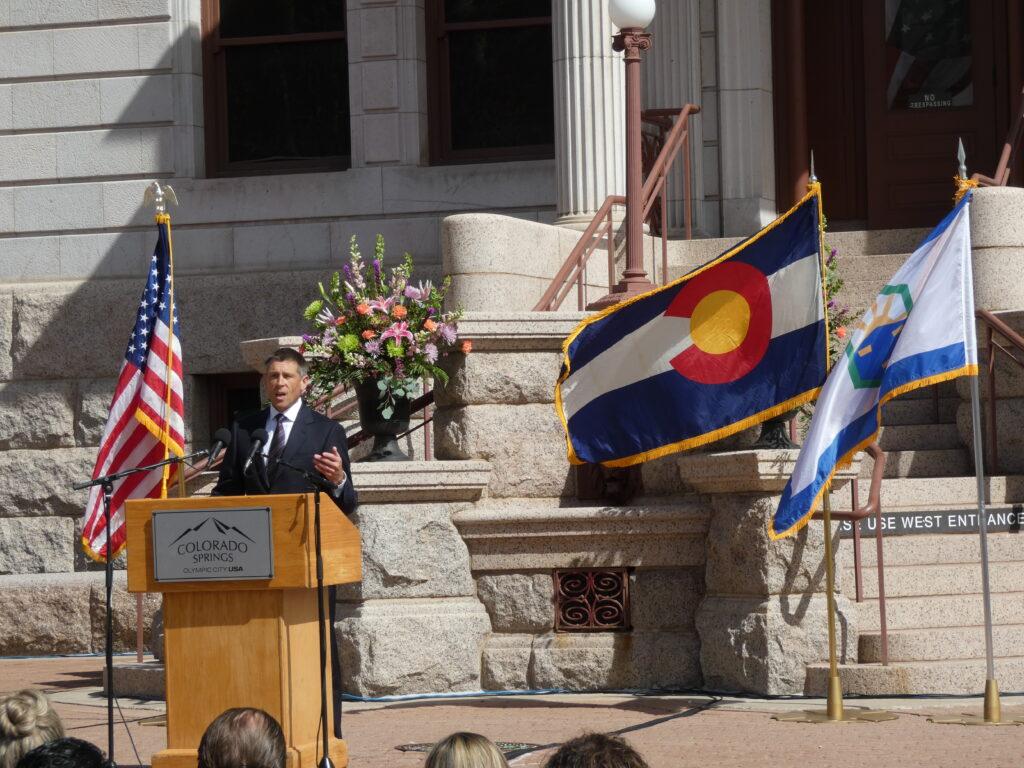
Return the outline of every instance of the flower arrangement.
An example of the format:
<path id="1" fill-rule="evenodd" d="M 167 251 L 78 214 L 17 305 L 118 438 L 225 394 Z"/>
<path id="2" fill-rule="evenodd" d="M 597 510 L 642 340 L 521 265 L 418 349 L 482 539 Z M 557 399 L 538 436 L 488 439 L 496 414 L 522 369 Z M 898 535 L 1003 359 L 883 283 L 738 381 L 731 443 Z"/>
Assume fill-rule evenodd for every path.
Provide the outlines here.
<path id="1" fill-rule="evenodd" d="M 457 322 L 462 312 L 443 311 L 442 306 L 451 281 L 447 276 L 439 287 L 427 281 L 412 285 L 413 258 L 406 252 L 400 265 L 385 273 L 383 266 L 385 245 L 383 236 L 377 234 L 374 256 L 370 266 L 364 263 L 355 236 L 350 239 L 349 260 L 332 276 L 328 286 L 319 283 L 320 296 L 305 308 L 304 317 L 313 327 L 313 332 L 304 334 L 301 350 L 310 361 L 311 396 L 315 398 L 331 392 L 340 384 L 352 386 L 375 379 L 382 395 L 381 416 L 391 419 L 397 398 L 412 398 L 417 393 L 420 380 L 430 376 L 446 384 L 448 377 L 437 363 L 443 354 L 457 349 L 466 355 L 472 344 L 465 340 L 458 346 Z"/>

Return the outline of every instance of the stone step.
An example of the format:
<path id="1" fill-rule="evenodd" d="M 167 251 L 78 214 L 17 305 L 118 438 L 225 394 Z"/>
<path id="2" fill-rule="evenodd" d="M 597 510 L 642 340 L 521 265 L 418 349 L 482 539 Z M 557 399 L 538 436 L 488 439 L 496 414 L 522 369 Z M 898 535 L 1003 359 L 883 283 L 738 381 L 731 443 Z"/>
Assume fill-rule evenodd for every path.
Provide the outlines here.
<path id="1" fill-rule="evenodd" d="M 889 662 L 944 660 L 960 660 L 985 659 L 985 646 L 984 625 L 977 625 L 919 630 L 888 631 Z M 993 644 L 995 654 L 1004 653 L 1015 653 L 1024 634 L 1024 624 L 993 626 Z M 860 664 L 881 663 L 881 634 L 877 632 L 860 633 L 858 659 Z"/>
<path id="2" fill-rule="evenodd" d="M 972 476 L 958 477 L 896 478 L 883 483 L 881 489 L 881 502 L 883 510 L 890 511 L 897 509 L 915 509 L 932 511 L 942 508 L 973 507 L 976 503 L 976 479 Z M 987 502 L 991 504 L 1009 504 L 1024 501 L 1024 476 L 1019 475 L 1001 476 L 987 477 L 985 481 L 988 492 Z M 850 490 L 848 484 L 833 493 L 833 500 L 837 509 L 850 509 Z M 870 480 L 860 479 L 859 484 L 860 499 L 866 500 L 870 485 Z"/>
<path id="3" fill-rule="evenodd" d="M 973 472 L 966 448 L 947 448 L 931 450 L 900 450 L 887 452 L 884 477 L 889 478 L 966 476 Z M 873 460 L 865 453 L 860 466 L 860 478 L 871 478 L 873 470 Z"/>
<path id="4" fill-rule="evenodd" d="M 887 563 L 884 576 L 887 601 L 897 598 L 924 596 L 976 594 L 982 591 L 980 562 L 964 563 L 895 566 Z M 990 588 L 993 593 L 1013 592 L 1020 588 L 1024 580 L 1024 552 L 1020 552 L 1020 561 L 989 563 Z M 862 568 L 863 593 L 865 598 L 874 599 L 878 597 L 878 574 L 876 568 Z M 854 583 L 853 568 L 844 569 L 842 582 L 845 592 L 851 597 L 854 593 Z"/>
<path id="5" fill-rule="evenodd" d="M 909 253 L 886 253 L 858 255 L 852 258 L 844 258 L 840 255 L 840 275 L 844 282 L 843 295 L 852 284 L 872 283 L 877 285 L 876 293 L 898 270 L 909 257 Z"/>
<path id="6" fill-rule="evenodd" d="M 883 537 L 883 553 L 884 563 L 887 568 L 916 565 L 946 565 L 958 563 L 980 565 L 980 545 L 978 535 L 973 533 L 957 534 L 911 535 Z M 1018 561 L 1024 559 L 1024 542 L 1019 534 L 1003 532 L 988 534 L 988 547 L 990 564 Z M 874 536 L 862 538 L 862 562 L 865 570 L 874 568 L 876 563 L 876 549 Z M 847 562 L 852 564 L 852 556 L 847 553 Z M 847 544 L 844 540 L 843 546 L 853 546 Z M 849 577 L 852 582 L 852 569 Z"/>
<path id="7" fill-rule="evenodd" d="M 956 448 L 962 447 L 961 441 L 956 423 L 941 423 L 939 424 L 895 425 L 882 427 L 879 443 L 882 449 L 886 451 L 913 450 L 934 450 Z"/>
<path id="8" fill-rule="evenodd" d="M 841 268 L 844 268 L 847 262 L 854 262 L 869 256 L 899 253 L 909 255 L 920 243 L 930 230 L 926 228 L 903 228 L 899 229 L 828 231 L 826 235 L 826 246 L 837 250 Z"/>
<path id="9" fill-rule="evenodd" d="M 960 401 L 959 397 L 944 396 L 939 398 L 937 414 L 935 404 L 930 394 L 932 390 L 927 388 L 928 397 L 911 398 L 908 393 L 885 404 L 882 411 L 882 423 L 887 426 L 929 424 L 955 424 L 957 411 Z"/>
<path id="10" fill-rule="evenodd" d="M 983 603 L 981 594 L 959 594 L 886 599 L 887 624 L 890 630 L 923 629 L 942 627 L 956 627 L 983 622 Z M 1024 624 L 1024 592 L 992 593 L 993 625 Z M 876 632 L 880 630 L 880 621 L 877 600 L 867 600 L 856 604 L 859 618 L 858 629 L 862 632 Z"/>
<path id="11" fill-rule="evenodd" d="M 839 665 L 839 675 L 844 693 L 854 696 L 920 695 L 927 694 L 976 695 L 983 693 L 986 677 L 985 660 L 965 660 L 901 662 L 883 667 L 879 664 Z M 999 659 L 997 665 L 997 680 L 1002 691 L 1024 691 L 1024 657 L 1015 656 Z M 806 695 L 825 696 L 829 669 L 827 664 L 807 665 Z M 972 708 L 965 705 L 965 712 Z M 981 714 L 979 705 L 976 714 Z"/>

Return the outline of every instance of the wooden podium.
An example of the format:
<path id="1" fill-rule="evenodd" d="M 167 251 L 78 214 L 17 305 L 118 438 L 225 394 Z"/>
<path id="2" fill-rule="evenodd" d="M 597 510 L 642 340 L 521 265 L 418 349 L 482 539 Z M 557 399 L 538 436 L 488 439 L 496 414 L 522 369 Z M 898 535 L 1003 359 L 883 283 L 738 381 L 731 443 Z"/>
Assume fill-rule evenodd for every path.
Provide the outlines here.
<path id="1" fill-rule="evenodd" d="M 167 749 L 153 755 L 152 768 L 196 768 L 199 741 L 209 723 L 227 708 L 249 706 L 263 709 L 280 721 L 288 750 L 288 768 L 316 768 L 321 749 L 318 617 L 313 493 L 239 497 L 208 497 L 129 501 L 126 505 L 129 592 L 163 592 L 167 714 Z M 203 511 L 211 520 L 206 541 L 222 533 L 225 526 L 215 518 L 218 511 L 269 507 L 273 558 L 273 577 L 254 580 L 157 581 L 154 567 L 153 512 Z M 325 585 L 352 583 L 362 579 L 359 532 L 326 494 L 321 496 L 321 538 Z M 330 737 L 330 758 L 340 768 L 348 764 L 346 743 Z M 333 723 L 333 706 L 328 694 L 328 723 Z M 329 692 L 331 655 L 328 649 L 327 674 Z M 173 518 L 161 514 L 161 524 Z"/>

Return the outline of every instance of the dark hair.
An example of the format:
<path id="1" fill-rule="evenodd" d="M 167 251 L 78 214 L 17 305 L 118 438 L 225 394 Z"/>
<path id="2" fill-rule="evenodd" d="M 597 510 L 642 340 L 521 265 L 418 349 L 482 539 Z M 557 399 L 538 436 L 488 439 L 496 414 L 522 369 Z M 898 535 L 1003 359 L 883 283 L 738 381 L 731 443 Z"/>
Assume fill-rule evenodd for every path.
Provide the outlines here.
<path id="1" fill-rule="evenodd" d="M 70 737 L 64 737 L 43 744 L 26 753 L 18 762 L 16 768 L 107 768 L 111 765 L 98 747 L 81 739 Z"/>
<path id="2" fill-rule="evenodd" d="M 647 763 L 623 738 L 596 733 L 588 733 L 563 744 L 546 762 L 544 768 L 648 768 Z"/>
<path id="3" fill-rule="evenodd" d="M 283 732 L 277 721 L 264 710 L 253 708 L 233 708 L 225 711 L 210 724 L 202 736 L 198 750 L 198 768 L 284 768 L 286 763 L 286 750 Z"/>
<path id="4" fill-rule="evenodd" d="M 264 366 L 267 367 L 273 362 L 294 362 L 298 367 L 301 375 L 305 376 L 308 371 L 308 365 L 303 355 L 293 348 L 287 347 L 280 347 L 264 360 Z"/>

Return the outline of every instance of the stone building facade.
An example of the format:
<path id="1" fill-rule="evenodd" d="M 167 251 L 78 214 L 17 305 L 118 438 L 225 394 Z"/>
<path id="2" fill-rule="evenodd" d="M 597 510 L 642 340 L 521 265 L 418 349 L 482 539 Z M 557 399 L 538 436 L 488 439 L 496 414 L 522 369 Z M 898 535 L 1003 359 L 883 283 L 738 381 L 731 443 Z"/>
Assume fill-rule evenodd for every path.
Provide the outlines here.
<path id="1" fill-rule="evenodd" d="M 80 553 L 75 530 L 86 499 L 69 486 L 90 473 L 128 331 L 126 310 L 135 303 L 156 235 L 142 193 L 154 178 L 172 184 L 182 205 L 173 210 L 175 265 L 185 359 L 188 439 L 200 446 L 256 381 L 240 342 L 295 334 L 314 285 L 343 255 L 353 234 L 367 250 L 377 232 L 386 236 L 390 261 L 409 250 L 423 276 L 455 275 L 454 299 L 470 313 L 469 328 L 480 349 L 440 402 L 434 437 L 448 470 L 410 467 L 408 484 L 358 471 L 369 501 L 361 515 L 369 578 L 347 601 L 341 631 L 347 635 L 351 686 L 365 694 L 479 687 L 715 686 L 785 693 L 803 690 L 802 664 L 820 658 L 822 586 L 799 565 L 820 556 L 821 541 L 803 542 L 800 553 L 758 551 L 760 574 L 744 581 L 714 567 L 714 558 L 738 547 L 759 524 L 778 477 L 762 465 L 732 467 L 747 484 L 733 507 L 691 478 L 725 471 L 666 461 L 644 467 L 648 499 L 632 509 L 579 505 L 550 402 L 550 384 L 557 372 L 557 342 L 578 318 L 517 316 L 532 307 L 606 195 L 624 192 L 622 62 L 610 51 L 607 0 L 523 0 L 534 16 L 504 18 L 457 15 L 459 4 L 432 0 L 323 0 L 318 19 L 276 20 L 280 27 L 229 29 L 231 0 L 71 0 L 65 3 L 0 0 L 0 593 L 0 654 L 98 649 L 98 582 Z M 820 6 L 850 8 L 859 4 L 771 3 L 767 0 L 660 0 L 644 68 L 644 107 L 702 106 L 691 125 L 691 180 L 696 241 L 668 243 L 669 277 L 718 254 L 727 238 L 748 235 L 788 206 L 825 117 L 842 110 L 811 87 L 814 74 L 843 70 L 844 62 L 808 68 L 815 51 L 792 42 L 828 39 L 810 15 Z M 627 566 L 636 597 L 634 634 L 554 634 L 550 571 L 572 566 Z M 371 663 L 397 625 L 417 626 L 426 604 L 436 652 L 448 652 L 461 626 L 476 643 L 449 671 L 430 678 L 392 666 L 386 676 Z M 978 28 L 1008 30 L 997 92 L 970 113 L 1000 133 L 1010 93 L 1024 79 L 1014 25 L 983 17 Z M 290 74 L 294 93 L 321 93 L 331 112 L 313 99 L 294 136 L 262 98 L 277 70 Z M 467 60 L 501 80 L 522 104 L 477 83 L 476 102 L 462 99 Z M 437 546 L 425 561 L 396 559 L 400 544 L 381 533 L 413 514 L 401 535 Z M 329 50 L 331 69 L 277 64 L 275 57 L 306 43 Z M 764 650 L 761 669 L 747 662 L 778 627 L 799 647 L 797 666 Z M 275 130 L 294 140 L 330 134 L 337 145 L 312 153 L 267 141 Z M 680 234 L 683 180 L 675 175 L 668 191 L 671 234 Z M 118 639 L 127 646 L 132 638 L 131 601 L 118 599 Z M 828 169 L 850 189 L 863 187 L 872 155 L 848 175 Z M 871 201 L 853 196 L 846 218 L 862 230 Z M 272 37 L 266 56 L 237 68 L 263 35 Z M 459 59 L 485 37 L 498 55 Z M 459 139 L 467 111 L 485 127 Z M 543 128 L 523 146 L 507 127 L 530 133 L 539 119 Z M 660 243 L 648 237 L 644 244 L 656 273 Z M 728 527 L 739 503 L 748 528 Z M 1008 0 L 1007 19 L 1019 18 L 1020 0 Z M 536 96 L 550 68 L 550 99 Z M 860 288 L 867 295 L 881 276 L 872 272 Z M 841 14 L 827 18 L 828 30 L 844 29 Z M 518 552 L 512 542 L 523 529 L 531 534 Z M 264 109 L 246 111 L 246 97 Z"/>

